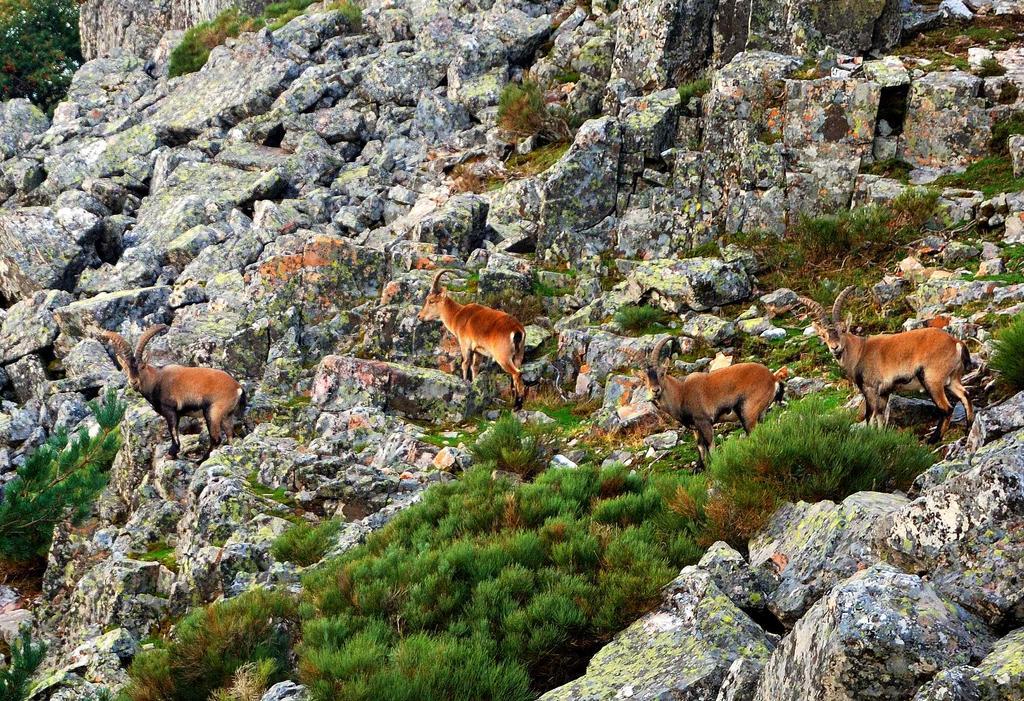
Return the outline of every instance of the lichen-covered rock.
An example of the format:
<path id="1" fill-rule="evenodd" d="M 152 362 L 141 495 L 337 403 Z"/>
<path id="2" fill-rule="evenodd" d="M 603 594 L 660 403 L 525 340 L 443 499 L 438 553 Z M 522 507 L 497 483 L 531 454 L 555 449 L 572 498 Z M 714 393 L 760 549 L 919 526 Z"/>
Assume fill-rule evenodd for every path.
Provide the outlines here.
<path id="1" fill-rule="evenodd" d="M 768 595 L 767 606 L 783 624 L 790 628 L 823 595 L 837 583 L 882 559 L 875 541 L 887 519 L 908 503 L 906 498 L 897 495 L 872 492 L 859 492 L 848 497 L 838 504 L 828 501 L 782 505 L 764 528 L 749 543 L 751 567 L 774 565 L 779 569 L 780 582 Z"/>
<path id="2" fill-rule="evenodd" d="M 586 232 L 597 226 L 614 211 L 616 202 L 621 132 L 617 121 L 609 116 L 586 122 L 579 130 L 570 149 L 549 171 L 540 189 L 540 230 L 538 236 L 538 247 L 544 251 L 545 256 L 562 260 L 578 260 L 582 253 L 603 250 L 608 244 L 599 237 L 592 241 L 587 239 Z"/>
<path id="3" fill-rule="evenodd" d="M 454 375 L 430 369 L 351 357 L 330 355 L 321 360 L 312 386 L 312 401 L 322 411 L 340 411 L 362 405 L 376 406 L 394 411 L 411 419 L 439 423 L 459 423 L 467 418 L 470 412 L 479 402 L 471 385 Z"/>
<path id="4" fill-rule="evenodd" d="M 779 579 L 771 565 L 751 566 L 741 554 L 724 542 L 720 541 L 711 545 L 701 558 L 697 566 L 711 574 L 718 587 L 739 607 L 748 611 L 765 609 L 771 593 L 778 587 Z"/>
<path id="5" fill-rule="evenodd" d="M 906 699 L 938 670 L 982 658 L 990 649 L 994 639 L 981 620 L 940 596 L 927 581 L 884 564 L 876 564 L 837 585 L 805 614 L 774 651 L 765 666 L 754 701 L 844 701 L 852 699 Z"/>
<path id="6" fill-rule="evenodd" d="M 481 195 L 463 194 L 450 199 L 440 208 L 419 221 L 413 231 L 413 241 L 436 243 L 438 251 L 466 256 L 473 250 L 482 246 L 485 235 L 488 212 L 488 202 Z"/>
<path id="7" fill-rule="evenodd" d="M 955 667 L 941 671 L 913 697 L 913 701 L 1024 701 L 1024 629 L 1019 629 L 996 642 L 990 653 L 976 667 L 966 666 Z"/>
<path id="8" fill-rule="evenodd" d="M 907 568 L 928 573 L 936 589 L 946 597 L 971 610 L 995 626 L 1017 626 L 1024 622 L 1024 432 L 1017 431 L 986 447 L 976 455 L 971 468 L 949 477 L 894 514 L 892 524 L 885 535 L 883 546 L 892 558 Z"/>
<path id="9" fill-rule="evenodd" d="M 45 114 L 28 100 L 23 98 L 17 98 L 0 103 L 0 161 L 6 160 L 19 154 L 29 146 L 36 136 L 46 131 L 50 124 Z"/>
<path id="10" fill-rule="evenodd" d="M 54 309 L 68 304 L 74 300 L 67 292 L 48 290 L 39 292 L 16 303 L 8 309 L 0 328 L 0 363 L 9 363 L 26 355 L 50 346 L 57 337 L 59 330 L 53 314 Z"/>
<path id="11" fill-rule="evenodd" d="M 101 221 L 98 216 L 82 209 L 74 208 L 53 209 L 41 207 L 30 207 L 13 210 L 0 210 L 0 293 L 12 300 L 18 300 L 37 291 L 47 289 L 72 289 L 78 274 L 88 265 L 97 261 L 93 245 L 100 234 Z"/>
<path id="12" fill-rule="evenodd" d="M 739 302 L 749 298 L 752 292 L 752 281 L 741 264 L 714 258 L 689 258 L 685 259 L 665 259 L 641 262 L 628 274 L 626 292 L 632 302 L 648 301 L 671 313 L 679 313 L 686 310 L 705 311 L 713 307 Z"/>
<path id="13" fill-rule="evenodd" d="M 651 701 L 670 698 L 703 700 L 715 698 L 730 668 L 736 660 L 743 659 L 764 662 L 774 645 L 765 632 L 731 602 L 716 586 L 711 575 L 691 566 L 683 570 L 675 580 L 665 587 L 661 605 L 619 634 L 593 657 L 584 676 L 541 696 L 542 701 L 583 701 L 624 698 Z"/>
<path id="14" fill-rule="evenodd" d="M 163 323 L 169 320 L 167 304 L 172 290 L 166 286 L 151 287 L 101 294 L 65 305 L 54 311 L 54 316 L 61 332 L 72 338 L 83 338 L 97 328 L 113 330 L 127 329 L 133 326 L 140 329 L 155 323 Z"/>
<path id="15" fill-rule="evenodd" d="M 981 95 L 982 80 L 968 73 L 959 71 L 945 72 L 940 71 L 928 73 L 911 84 L 903 133 L 901 158 L 917 166 L 948 167 L 963 166 L 988 153 L 991 136 L 991 120 Z"/>

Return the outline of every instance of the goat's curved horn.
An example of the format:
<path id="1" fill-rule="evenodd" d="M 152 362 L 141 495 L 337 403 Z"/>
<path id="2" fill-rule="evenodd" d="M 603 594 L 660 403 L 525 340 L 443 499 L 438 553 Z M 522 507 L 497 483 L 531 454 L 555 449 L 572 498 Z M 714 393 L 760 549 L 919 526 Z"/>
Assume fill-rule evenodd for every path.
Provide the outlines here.
<path id="1" fill-rule="evenodd" d="M 666 343 L 674 344 L 678 349 L 678 340 L 672 336 L 667 336 L 656 343 L 652 350 L 650 358 L 650 365 L 655 368 L 659 366 L 663 350 Z M 671 348 L 670 350 L 670 357 L 671 355 Z"/>
<path id="2" fill-rule="evenodd" d="M 113 348 L 116 357 L 119 361 L 124 371 L 131 376 L 136 372 L 137 365 L 130 346 L 123 336 L 118 333 L 106 330 L 100 330 L 97 335 L 100 340 L 105 342 Z"/>
<path id="3" fill-rule="evenodd" d="M 846 300 L 855 289 L 855 286 L 851 285 L 842 290 L 835 300 L 832 311 L 832 321 L 834 327 L 839 328 L 842 320 L 841 314 L 842 312 L 842 308 Z"/>
<path id="4" fill-rule="evenodd" d="M 142 355 L 146 346 L 152 338 L 168 329 L 168 326 L 164 324 L 158 324 L 150 327 L 141 335 L 136 345 L 134 356 L 136 363 L 142 363 Z"/>
<path id="5" fill-rule="evenodd" d="M 443 275 L 452 271 L 445 269 L 441 269 L 434 275 L 430 289 L 431 293 L 436 293 L 440 291 L 440 281 Z"/>
<path id="6" fill-rule="evenodd" d="M 827 326 L 828 324 L 828 317 L 826 312 L 822 305 L 808 297 L 800 296 L 798 300 L 816 319 L 821 324 Z"/>

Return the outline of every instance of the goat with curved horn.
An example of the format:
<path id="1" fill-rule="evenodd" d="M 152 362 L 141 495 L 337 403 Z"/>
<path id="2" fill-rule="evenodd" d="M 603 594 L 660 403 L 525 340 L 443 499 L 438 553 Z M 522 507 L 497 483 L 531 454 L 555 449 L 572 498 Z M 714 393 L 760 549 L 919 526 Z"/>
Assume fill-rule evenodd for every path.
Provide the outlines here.
<path id="1" fill-rule="evenodd" d="M 953 412 L 950 395 L 964 404 L 968 424 L 973 423 L 974 409 L 962 382 L 963 375 L 971 369 L 972 363 L 967 345 L 943 330 L 936 328 L 922 328 L 900 333 L 862 336 L 851 333 L 841 317 L 844 303 L 856 289 L 852 285 L 840 292 L 833 304 L 831 320 L 825 317 L 821 306 L 803 297 L 799 299 L 814 317 L 813 328 L 842 367 L 847 378 L 857 386 L 865 401 L 865 421 L 876 426 L 886 426 L 889 420 L 889 398 L 893 392 L 923 390 L 928 394 L 942 414 L 930 437 L 931 442 L 938 442 L 948 428 Z"/>
<path id="2" fill-rule="evenodd" d="M 702 469 L 707 465 L 714 442 L 714 423 L 724 419 L 737 419 L 748 436 L 772 404 L 782 400 L 784 393 L 784 379 L 789 372 L 784 368 L 773 374 L 766 366 L 756 363 L 741 363 L 709 372 L 692 373 L 682 378 L 672 377 L 661 363 L 663 351 L 666 344 L 678 346 L 678 339 L 668 336 L 658 341 L 652 350 L 645 380 L 653 402 L 682 425 L 692 430 L 698 447 L 698 468 Z"/>
<path id="3" fill-rule="evenodd" d="M 444 325 L 458 340 L 462 357 L 462 371 L 464 380 L 473 381 L 478 374 L 480 362 L 486 357 L 492 358 L 510 376 L 517 410 L 521 407 L 525 398 L 525 385 L 522 379 L 521 370 L 525 354 L 525 328 L 516 318 L 504 312 L 478 304 L 460 304 L 449 296 L 446 289 L 440 285 L 441 277 L 452 271 L 442 268 L 434 275 L 428 295 L 418 316 L 419 321 L 441 320 Z"/>
<path id="4" fill-rule="evenodd" d="M 227 373 L 213 368 L 186 367 L 178 365 L 154 366 L 144 360 L 144 351 L 151 339 L 168 329 L 167 325 L 150 326 L 140 337 L 133 352 L 128 342 L 119 334 L 109 331 L 101 331 L 98 336 L 110 345 L 132 388 L 139 392 L 167 423 L 171 438 L 170 458 L 176 459 L 180 450 L 179 421 L 182 415 L 200 415 L 204 418 L 210 438 L 209 446 L 201 460 L 206 460 L 212 450 L 220 445 L 223 433 L 229 443 L 233 437 L 235 416 L 244 412 L 246 400 L 244 388 Z"/>

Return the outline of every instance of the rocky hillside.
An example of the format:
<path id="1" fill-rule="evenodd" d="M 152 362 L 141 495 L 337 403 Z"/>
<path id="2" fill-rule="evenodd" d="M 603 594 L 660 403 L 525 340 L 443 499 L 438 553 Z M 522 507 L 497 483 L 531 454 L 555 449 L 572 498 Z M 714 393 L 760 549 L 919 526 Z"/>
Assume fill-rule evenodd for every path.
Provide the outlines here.
<path id="1" fill-rule="evenodd" d="M 509 403 L 508 379 L 494 367 L 471 385 L 460 378 L 458 347 L 438 323 L 416 319 L 435 269 L 452 268 L 452 293 L 512 311 L 527 324 L 528 425 L 556 423 L 562 439 L 551 469 L 622 462 L 637 475 L 690 470 L 693 440 L 658 413 L 637 369 L 666 333 L 681 341 L 678 373 L 746 359 L 789 368 L 788 395 L 821 394 L 840 406 L 856 394 L 797 308 L 797 293 L 828 303 L 848 283 L 865 291 L 850 309 L 869 332 L 939 326 L 966 340 L 982 369 L 971 377 L 980 420 L 956 430 L 908 492 L 860 491 L 836 500 L 785 503 L 749 538 L 710 544 L 654 598 L 661 603 L 616 635 L 592 636 L 573 662 L 531 678 L 532 694 L 547 699 L 963 699 L 1024 699 L 1024 397 L 986 369 L 993 331 L 1024 308 L 1024 6 L 1010 0 L 950 0 L 923 6 L 892 0 L 596 0 L 589 2 L 365 0 L 360 19 L 333 4 L 315 4 L 280 28 L 225 39 L 200 71 L 168 80 L 166 56 L 185 28 L 219 13 L 223 2 L 85 1 L 81 11 L 86 62 L 51 117 L 20 99 L 0 105 L 0 480 L 9 481 L 31 453 L 56 431 L 94 425 L 86 403 L 113 387 L 127 404 L 120 450 L 86 521 L 57 523 L 45 566 L 0 588 L 0 637 L 11 643 L 23 627 L 48 644 L 33 699 L 95 699 L 126 686 L 133 658 L 179 639 L 185 615 L 264 587 L 303 597 L 321 568 L 359 545 L 438 484 L 454 485 L 477 458 L 467 449 Z M 190 423 L 180 460 L 169 459 L 166 424 L 126 382 L 95 332 L 100 327 L 133 338 L 156 322 L 171 328 L 149 345 L 151 360 L 224 368 L 245 385 L 250 404 L 241 435 L 202 463 L 206 434 Z M 301 565 L 273 545 L 296 524 L 333 520 L 329 546 Z M 331 698 L 308 681 L 313 665 L 293 651 L 264 699 Z M 922 434 L 936 420 L 929 403 L 894 399 L 893 422 Z"/>

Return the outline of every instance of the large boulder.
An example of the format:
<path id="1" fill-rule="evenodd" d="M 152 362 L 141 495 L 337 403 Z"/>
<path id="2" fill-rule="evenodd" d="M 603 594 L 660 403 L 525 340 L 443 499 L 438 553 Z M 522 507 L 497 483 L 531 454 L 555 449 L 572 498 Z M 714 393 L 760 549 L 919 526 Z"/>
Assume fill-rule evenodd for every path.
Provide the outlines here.
<path id="1" fill-rule="evenodd" d="M 662 601 L 658 607 L 620 633 L 593 657 L 584 676 L 541 696 L 541 701 L 589 701 L 597 699 L 634 699 L 638 701 L 653 701 L 657 699 L 714 700 L 734 661 L 745 660 L 755 663 L 764 662 L 774 646 L 767 634 L 723 594 L 710 574 L 694 567 L 687 567 L 664 589 Z"/>
<path id="2" fill-rule="evenodd" d="M 33 140 L 36 136 L 46 131 L 49 126 L 49 120 L 45 114 L 28 100 L 23 98 L 19 98 L 0 103 L 0 161 L 4 161 L 21 153 Z"/>
<path id="3" fill-rule="evenodd" d="M 750 297 L 753 287 L 751 278 L 741 263 L 733 261 L 728 262 L 715 258 L 689 258 L 685 259 L 659 259 L 640 263 L 628 274 L 626 292 L 632 302 L 648 301 L 671 313 L 679 313 L 686 310 L 705 311 L 714 307 L 742 301 Z"/>
<path id="4" fill-rule="evenodd" d="M 563 260 L 578 260 L 582 253 L 600 252 L 609 246 L 608 236 L 602 236 L 600 231 L 588 232 L 600 225 L 604 219 L 615 211 L 621 135 L 618 122 L 609 116 L 585 122 L 579 130 L 570 149 L 549 171 L 540 189 L 540 231 L 538 237 L 538 247 L 545 251 L 545 255 Z"/>
<path id="5" fill-rule="evenodd" d="M 948 598 L 975 612 L 994 625 L 1019 627 L 1024 621 L 1024 431 L 1019 430 L 982 449 L 974 458 L 972 468 L 949 477 L 894 514 L 892 524 L 885 536 L 883 546 L 891 558 L 906 568 L 929 573 L 935 588 Z"/>
<path id="6" fill-rule="evenodd" d="M 72 290 L 77 276 L 87 265 L 98 262 L 94 244 L 101 231 L 101 219 L 94 214 L 80 208 L 60 208 L 30 207 L 13 210 L 0 210 L 0 295 L 14 301 L 44 289 Z"/>
<path id="7" fill-rule="evenodd" d="M 780 584 L 768 594 L 767 606 L 783 624 L 790 628 L 822 596 L 837 583 L 863 569 L 880 561 L 880 553 L 874 542 L 887 518 L 909 502 L 899 495 L 859 491 L 838 504 L 828 501 L 809 503 L 786 504 L 777 510 L 769 522 L 749 543 L 751 567 L 773 564 L 779 569 Z"/>
<path id="8" fill-rule="evenodd" d="M 927 581 L 884 564 L 876 564 L 834 587 L 829 594 L 817 602 L 782 641 L 767 662 L 754 701 L 849 701 L 855 699 L 906 699 L 938 670 L 978 660 L 988 652 L 994 640 L 982 621 L 940 596 Z"/>
<path id="9" fill-rule="evenodd" d="M 998 641 L 991 652 L 976 667 L 962 666 L 941 671 L 913 697 L 913 701 L 1024 701 L 1024 628 L 1017 630 Z"/>
<path id="10" fill-rule="evenodd" d="M 958 71 L 935 71 L 912 82 L 907 104 L 900 158 L 914 165 L 937 167 L 965 166 L 970 162 L 988 154 L 991 137 L 991 119 L 982 94 L 983 80 L 969 73 Z"/>
<path id="11" fill-rule="evenodd" d="M 59 333 L 59 329 L 53 315 L 53 310 L 70 303 L 74 300 L 68 292 L 47 290 L 41 291 L 14 304 L 7 312 L 0 329 L 0 363 L 6 364 L 51 345 Z"/>
<path id="12" fill-rule="evenodd" d="M 358 406 L 372 406 L 393 411 L 414 420 L 442 423 L 459 423 L 469 416 L 476 403 L 471 385 L 454 375 L 431 369 L 345 356 L 329 355 L 320 362 L 312 386 L 312 402 L 322 411 L 341 411 Z"/>

